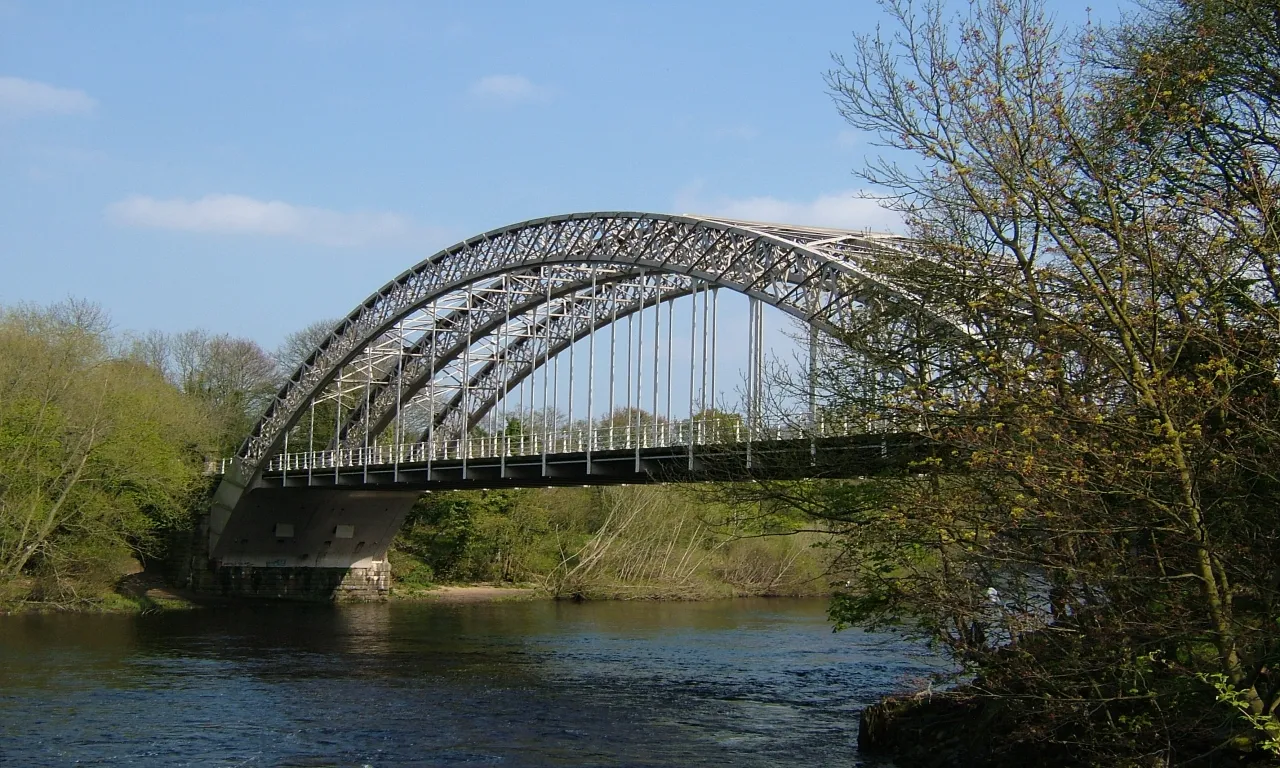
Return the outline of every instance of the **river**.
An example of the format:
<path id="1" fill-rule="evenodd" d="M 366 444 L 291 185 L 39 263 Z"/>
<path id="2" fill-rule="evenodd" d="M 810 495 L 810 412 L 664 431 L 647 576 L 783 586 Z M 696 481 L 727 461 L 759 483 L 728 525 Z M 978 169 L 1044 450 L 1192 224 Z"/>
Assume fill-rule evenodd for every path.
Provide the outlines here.
<path id="1" fill-rule="evenodd" d="M 832 634 L 821 600 L 759 599 L 688 603 L 592 602 L 581 604 L 544 601 L 478 604 L 237 605 L 139 616 L 71 614 L 0 617 L 0 764 L 18 766 L 371 766 L 468 765 L 527 766 L 862 766 L 856 751 L 857 709 L 930 670 L 916 648 L 891 636 L 850 630 Z"/>

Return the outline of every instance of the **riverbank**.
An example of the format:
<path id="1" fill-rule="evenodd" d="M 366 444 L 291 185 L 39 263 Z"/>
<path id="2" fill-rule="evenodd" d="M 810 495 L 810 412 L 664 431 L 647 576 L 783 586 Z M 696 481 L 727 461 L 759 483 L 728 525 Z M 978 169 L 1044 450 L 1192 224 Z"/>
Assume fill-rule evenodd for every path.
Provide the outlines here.
<path id="1" fill-rule="evenodd" d="M 525 601 L 551 598 L 545 591 L 531 585 L 509 586 L 500 586 L 484 583 L 477 584 L 462 584 L 436 585 L 428 587 L 400 587 L 393 585 L 389 599 L 393 601 L 415 602 L 466 603 Z"/>
<path id="2" fill-rule="evenodd" d="M 858 748 L 861 754 L 891 761 L 898 768 L 1022 768 L 1031 764 L 1045 768 L 1069 768 L 1112 764 L 1112 758 L 1088 754 L 1088 742 L 1046 718 L 1044 728 L 1015 737 L 1016 719 L 1025 716 L 1025 702 L 992 696 L 979 686 L 961 686 L 951 690 L 889 696 L 863 709 L 859 716 Z M 1239 768 L 1245 766 L 1276 766 L 1275 759 L 1259 746 L 1258 735 L 1232 727 L 1228 719 L 1221 718 L 1216 733 L 1181 733 L 1169 747 L 1206 756 L 1194 764 L 1212 768 Z M 1118 762 L 1114 765 L 1166 765 L 1164 758 L 1155 758 L 1150 762 Z"/>
<path id="3" fill-rule="evenodd" d="M 141 571 L 124 575 L 115 585 L 99 594 L 61 600 L 23 599 L 0 603 L 0 616 L 33 613 L 150 613 L 154 612 L 190 610 L 217 598 L 170 586 L 160 573 Z"/>
<path id="4" fill-rule="evenodd" d="M 238 598 L 191 591 L 169 585 L 160 576 L 140 573 L 122 578 L 113 591 L 72 601 L 54 602 L 26 600 L 0 604 L 0 616 L 27 613 L 77 612 L 86 613 L 148 613 L 162 611 L 192 610 L 208 605 L 221 605 L 237 602 L 261 602 L 262 598 Z M 525 584 L 507 586 L 488 583 L 393 586 L 385 601 L 463 604 L 544 600 L 553 600 L 558 598 L 541 587 Z M 595 602 L 703 602 L 746 597 L 790 598 L 805 597 L 825 597 L 827 593 L 791 594 L 760 594 L 642 589 L 585 594 L 561 595 L 558 599 Z M 328 602 L 318 597 L 314 602 Z"/>

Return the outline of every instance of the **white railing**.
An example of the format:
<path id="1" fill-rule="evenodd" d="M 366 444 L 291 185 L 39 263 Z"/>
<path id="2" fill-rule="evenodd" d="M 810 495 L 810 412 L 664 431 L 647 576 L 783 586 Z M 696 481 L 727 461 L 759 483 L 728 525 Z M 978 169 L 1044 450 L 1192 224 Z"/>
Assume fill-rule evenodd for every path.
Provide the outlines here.
<path id="1" fill-rule="evenodd" d="M 428 442 L 279 454 L 264 469 L 268 472 L 288 472 L 383 465 L 414 464 L 442 461 L 612 451 L 837 437 L 893 431 L 888 421 L 880 418 L 823 418 L 811 425 L 805 421 L 783 421 L 752 426 L 720 416 L 701 419 L 624 425 L 567 427 L 547 433 L 479 435 L 436 439 Z M 208 474 L 224 474 L 236 459 L 228 458 L 206 462 Z"/>
<path id="2" fill-rule="evenodd" d="M 206 466 L 205 468 L 206 474 L 221 475 L 226 474 L 227 470 L 233 465 L 236 460 L 235 458 L 223 458 L 219 459 L 211 460 L 206 461 Z"/>

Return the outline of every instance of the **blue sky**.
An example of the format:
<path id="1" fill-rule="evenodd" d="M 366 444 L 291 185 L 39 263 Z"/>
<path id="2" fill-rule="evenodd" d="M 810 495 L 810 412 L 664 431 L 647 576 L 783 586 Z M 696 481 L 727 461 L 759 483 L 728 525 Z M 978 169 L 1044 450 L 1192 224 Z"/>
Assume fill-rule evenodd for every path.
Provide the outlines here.
<path id="1" fill-rule="evenodd" d="M 877 150 L 843 125 L 823 87 L 831 53 L 849 50 L 852 33 L 871 30 L 882 15 L 873 2 L 458 2 L 95 2 L 0 0 L 0 304 L 79 297 L 101 302 L 122 330 L 206 328 L 253 338 L 268 347 L 315 319 L 341 315 L 387 280 L 447 244 L 491 228 L 542 215 L 583 210 L 694 212 L 853 227 L 889 228 L 893 221 L 856 193 L 852 169 Z M 1084 18 L 1084 6 L 1060 0 L 1052 7 L 1066 21 Z M 1093 15 L 1114 19 L 1114 8 Z"/>

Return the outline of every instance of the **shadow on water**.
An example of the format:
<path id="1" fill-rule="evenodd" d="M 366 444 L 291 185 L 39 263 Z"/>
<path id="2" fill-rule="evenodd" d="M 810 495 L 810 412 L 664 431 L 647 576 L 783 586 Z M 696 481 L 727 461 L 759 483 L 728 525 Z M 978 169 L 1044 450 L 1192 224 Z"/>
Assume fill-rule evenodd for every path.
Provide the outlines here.
<path id="1" fill-rule="evenodd" d="M 17 765 L 362 766 L 485 764 L 511 766 L 793 765 L 816 760 L 856 766 L 856 710 L 931 669 L 918 649 L 888 635 L 830 631 L 821 600 L 737 600 L 702 603 L 559 603 L 303 605 L 246 605 L 146 616 L 47 615 L 0 618 L 0 762 Z"/>

